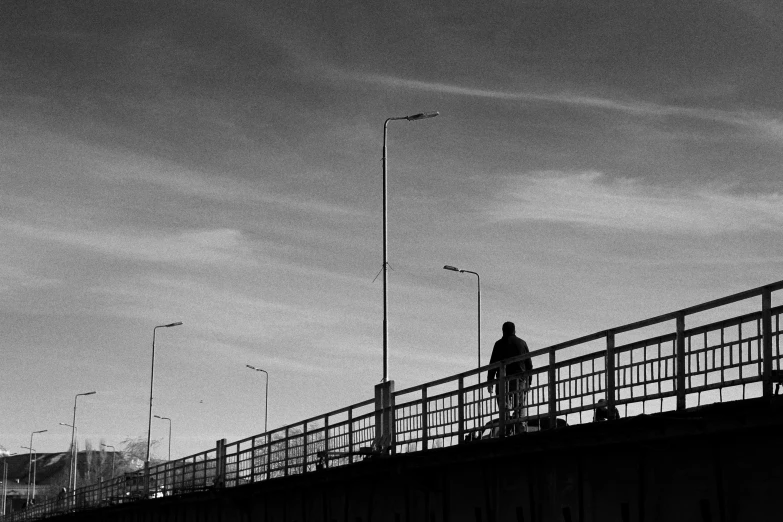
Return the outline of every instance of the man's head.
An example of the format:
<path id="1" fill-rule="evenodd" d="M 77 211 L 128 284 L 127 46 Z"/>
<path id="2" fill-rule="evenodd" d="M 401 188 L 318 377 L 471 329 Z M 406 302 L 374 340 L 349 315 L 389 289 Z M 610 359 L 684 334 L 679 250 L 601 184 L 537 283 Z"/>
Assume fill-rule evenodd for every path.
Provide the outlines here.
<path id="1" fill-rule="evenodd" d="M 502 326 L 502 331 L 504 336 L 512 335 L 515 334 L 515 326 L 513 322 L 505 322 Z"/>

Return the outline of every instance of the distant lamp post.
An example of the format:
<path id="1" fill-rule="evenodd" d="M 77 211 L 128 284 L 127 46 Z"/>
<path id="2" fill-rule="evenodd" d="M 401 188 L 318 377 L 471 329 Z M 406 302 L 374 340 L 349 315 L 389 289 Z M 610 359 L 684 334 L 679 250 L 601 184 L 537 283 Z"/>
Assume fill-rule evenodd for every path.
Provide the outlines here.
<path id="1" fill-rule="evenodd" d="M 39 430 L 31 433 L 30 443 L 30 447 L 23 447 L 24 449 L 28 449 L 30 452 L 30 456 L 28 470 L 28 476 L 27 501 L 28 506 L 30 502 L 30 489 L 31 477 L 33 477 L 33 444 L 33 437 L 35 434 L 47 432 L 49 430 Z M 33 480 L 33 501 L 34 499 L 34 477 Z"/>
<path id="2" fill-rule="evenodd" d="M 15 453 L 5 453 L 3 461 L 3 477 L 2 482 L 3 482 L 2 505 L 2 511 L 0 512 L 0 516 L 6 516 L 6 507 L 7 485 L 7 457 L 12 456 L 17 454 Z"/>
<path id="3" fill-rule="evenodd" d="M 465 270 L 459 269 L 453 266 L 445 265 L 443 269 L 456 272 L 463 273 L 469 273 L 474 275 L 477 277 L 478 299 L 478 311 L 477 315 L 478 331 L 478 367 L 481 367 L 481 302 L 480 281 L 480 277 L 478 273 L 469 270 Z"/>
<path id="4" fill-rule="evenodd" d="M 71 489 L 71 480 L 73 468 L 73 464 L 75 457 L 74 444 L 73 446 L 73 442 L 70 449 L 70 453 L 71 461 L 69 467 L 69 477 L 68 488 Z M 78 432 L 73 425 L 61 422 L 57 424 L 68 427 L 71 427 L 74 432 L 78 438 Z"/>
<path id="5" fill-rule="evenodd" d="M 267 424 L 268 416 L 268 394 L 269 376 L 268 372 L 264 370 L 250 365 L 246 365 L 246 367 L 257 372 L 263 372 L 266 376 L 265 382 L 266 386 L 265 391 L 265 407 L 264 414 L 265 412 L 264 422 L 265 420 L 264 427 L 264 433 L 266 433 L 268 428 Z"/>
<path id="6" fill-rule="evenodd" d="M 169 422 L 168 448 L 168 460 L 171 461 L 171 445 L 172 425 L 172 421 L 170 418 L 156 415 L 154 415 L 154 417 L 162 420 L 168 420 Z"/>
<path id="7" fill-rule="evenodd" d="M 178 326 L 184 324 L 181 322 L 176 322 L 172 323 L 153 327 L 152 356 L 151 372 L 150 393 L 150 399 L 148 423 L 148 428 L 147 447 L 145 465 L 145 470 L 149 470 L 150 455 L 151 439 L 150 441 L 151 433 L 151 425 L 153 402 L 154 371 L 155 353 L 155 342 L 156 330 L 159 328 L 168 328 Z"/>
<path id="8" fill-rule="evenodd" d="M 80 393 L 75 396 L 73 414 L 73 420 L 71 425 L 61 423 L 61 424 L 72 427 L 72 439 L 71 443 L 72 461 L 69 471 L 69 486 L 72 490 L 73 494 L 75 495 L 76 484 L 77 480 L 78 452 L 75 445 L 76 429 L 76 418 L 77 400 L 79 396 L 86 396 L 96 394 L 95 390 L 90 392 Z"/>
<path id="9" fill-rule="evenodd" d="M 26 506 L 24 507 L 29 507 L 30 503 L 30 490 L 31 482 L 34 483 L 35 479 L 35 471 L 37 468 L 37 454 L 32 447 L 21 446 L 22 449 L 28 449 L 30 453 L 30 466 L 28 470 L 28 477 Z M 31 471 L 32 473 L 32 482 L 31 479 Z M 33 495 L 33 501 L 34 499 L 34 493 Z M 33 489 L 34 491 L 34 484 Z"/>
<path id="10" fill-rule="evenodd" d="M 112 448 L 112 471 L 111 478 L 115 477 L 114 476 L 115 470 L 115 457 L 116 451 L 115 447 L 111 445 L 107 445 L 103 443 L 100 443 L 101 447 Z"/>
<path id="11" fill-rule="evenodd" d="M 387 203 L 387 128 L 390 121 L 400 120 L 415 121 L 439 116 L 439 112 L 429 112 L 427 113 L 420 113 L 408 116 L 387 118 L 384 123 L 382 158 L 383 176 L 383 285 L 383 377 L 382 382 L 388 382 L 388 315 L 387 276 L 388 261 L 387 258 Z"/>

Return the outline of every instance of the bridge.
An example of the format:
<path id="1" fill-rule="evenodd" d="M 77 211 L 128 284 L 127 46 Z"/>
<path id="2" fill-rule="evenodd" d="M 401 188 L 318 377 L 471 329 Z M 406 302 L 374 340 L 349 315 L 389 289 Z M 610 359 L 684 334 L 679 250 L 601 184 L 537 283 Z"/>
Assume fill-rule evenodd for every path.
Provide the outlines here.
<path id="1" fill-rule="evenodd" d="M 783 280 L 768 285 L 550 346 L 519 357 L 398 391 L 392 382 L 378 384 L 372 399 L 235 442 L 217 441 L 214 448 L 133 474 L 78 489 L 66 498 L 46 502 L 5 517 L 14 522 L 56 517 L 63 520 L 152 521 L 351 521 L 515 521 L 770 520 L 779 516 L 775 493 L 783 482 L 783 459 L 777 443 L 783 422 L 783 398 L 776 397 L 783 380 L 781 365 L 781 303 Z M 486 371 L 497 368 L 496 390 L 506 390 L 508 364 L 528 358 L 534 362 L 523 410 L 514 415 L 487 390 Z M 593 422 L 600 400 L 606 401 L 608 422 Z"/>

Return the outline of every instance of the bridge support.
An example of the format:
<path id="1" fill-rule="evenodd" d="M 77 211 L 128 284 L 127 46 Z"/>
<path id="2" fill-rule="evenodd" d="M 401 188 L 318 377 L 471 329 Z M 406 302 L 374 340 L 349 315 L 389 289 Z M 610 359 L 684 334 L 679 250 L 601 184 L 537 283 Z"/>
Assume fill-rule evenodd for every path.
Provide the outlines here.
<path id="1" fill-rule="evenodd" d="M 374 445 L 383 455 L 394 454 L 395 441 L 394 424 L 394 381 L 385 381 L 375 386 L 375 424 L 376 434 Z"/>

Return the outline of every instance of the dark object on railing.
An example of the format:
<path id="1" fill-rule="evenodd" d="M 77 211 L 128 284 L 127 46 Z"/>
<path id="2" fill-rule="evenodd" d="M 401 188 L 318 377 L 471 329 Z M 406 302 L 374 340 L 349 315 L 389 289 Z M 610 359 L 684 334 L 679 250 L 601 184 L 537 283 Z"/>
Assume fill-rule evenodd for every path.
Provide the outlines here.
<path id="1" fill-rule="evenodd" d="M 600 399 L 597 403 L 594 412 L 594 422 L 598 422 L 603 421 L 612 420 L 620 418 L 619 412 L 616 407 L 609 408 L 607 401 L 604 399 Z"/>
<path id="2" fill-rule="evenodd" d="M 339 451 L 322 451 L 317 453 L 316 470 L 320 470 L 328 468 L 328 463 L 331 458 L 341 458 L 354 456 L 358 456 L 364 458 L 373 458 L 381 456 L 383 453 L 380 447 L 374 446 L 358 448 L 360 450 L 355 452 L 351 451 L 337 452 Z"/>
<path id="3" fill-rule="evenodd" d="M 543 417 L 538 419 L 533 419 L 527 422 L 527 427 L 529 431 L 535 428 L 542 431 L 547 430 L 552 428 L 552 422 L 550 417 Z M 557 418 L 555 422 L 554 428 L 556 429 L 563 428 L 569 426 L 566 420 L 561 418 Z"/>

